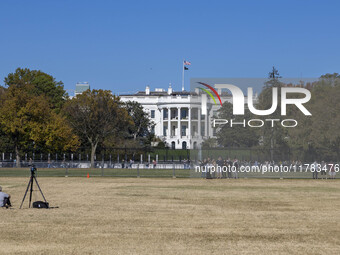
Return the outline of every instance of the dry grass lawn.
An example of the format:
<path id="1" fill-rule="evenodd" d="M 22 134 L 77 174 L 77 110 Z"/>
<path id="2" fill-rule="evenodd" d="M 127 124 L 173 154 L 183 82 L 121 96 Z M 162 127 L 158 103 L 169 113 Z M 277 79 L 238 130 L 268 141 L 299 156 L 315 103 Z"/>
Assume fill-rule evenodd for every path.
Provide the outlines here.
<path id="1" fill-rule="evenodd" d="M 28 178 L 0 178 L 0 184 L 12 197 L 13 209 L 0 208 L 0 254 L 340 254 L 340 182 L 336 180 L 275 180 L 241 179 L 235 180 L 112 178 L 42 178 L 38 179 L 44 193 L 51 206 L 59 206 L 59 209 L 27 209 L 27 200 L 24 209 L 18 209 L 28 182 Z"/>

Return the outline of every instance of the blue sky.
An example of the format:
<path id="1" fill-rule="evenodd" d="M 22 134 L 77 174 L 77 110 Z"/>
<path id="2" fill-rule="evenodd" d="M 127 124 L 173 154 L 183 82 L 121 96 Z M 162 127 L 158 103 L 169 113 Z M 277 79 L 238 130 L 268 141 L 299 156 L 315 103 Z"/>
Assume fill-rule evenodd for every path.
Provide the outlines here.
<path id="1" fill-rule="evenodd" d="M 146 85 L 166 88 L 170 81 L 178 91 L 181 87 L 182 58 L 191 61 L 192 65 L 186 73 L 186 88 L 189 89 L 189 79 L 197 77 L 266 77 L 272 66 L 276 66 L 283 77 L 318 77 L 325 73 L 340 72 L 340 64 L 339 1 L 190 1 L 85 1 L 16 1 L 0 1 L 0 84 L 3 84 L 3 78 L 18 67 L 27 67 L 33 69 L 39 69 L 52 75 L 58 80 L 63 80 L 66 90 L 73 90 L 77 81 L 89 81 L 92 88 L 109 89 L 116 93 L 130 92 L 144 89 Z"/>

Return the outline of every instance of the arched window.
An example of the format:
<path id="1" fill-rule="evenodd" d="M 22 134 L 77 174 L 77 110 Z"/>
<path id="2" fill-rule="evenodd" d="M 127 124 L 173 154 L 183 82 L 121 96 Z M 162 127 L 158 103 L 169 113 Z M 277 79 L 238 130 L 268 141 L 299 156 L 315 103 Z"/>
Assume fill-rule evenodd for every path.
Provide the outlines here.
<path id="1" fill-rule="evenodd" d="M 175 144 L 174 140 L 171 144 L 171 148 L 174 149 L 175 149 Z"/>
<path id="2" fill-rule="evenodd" d="M 187 144 L 184 140 L 184 142 L 182 142 L 182 149 L 187 149 Z"/>

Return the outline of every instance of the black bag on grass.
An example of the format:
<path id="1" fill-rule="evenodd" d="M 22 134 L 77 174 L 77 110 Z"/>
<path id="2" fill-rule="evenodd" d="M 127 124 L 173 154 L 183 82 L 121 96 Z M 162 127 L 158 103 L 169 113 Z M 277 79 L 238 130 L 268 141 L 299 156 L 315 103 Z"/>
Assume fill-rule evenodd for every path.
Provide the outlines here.
<path id="1" fill-rule="evenodd" d="M 47 202 L 39 201 L 35 201 L 37 202 L 33 202 L 33 208 L 40 208 L 38 209 L 45 208 L 45 209 L 49 208 L 49 203 Z"/>

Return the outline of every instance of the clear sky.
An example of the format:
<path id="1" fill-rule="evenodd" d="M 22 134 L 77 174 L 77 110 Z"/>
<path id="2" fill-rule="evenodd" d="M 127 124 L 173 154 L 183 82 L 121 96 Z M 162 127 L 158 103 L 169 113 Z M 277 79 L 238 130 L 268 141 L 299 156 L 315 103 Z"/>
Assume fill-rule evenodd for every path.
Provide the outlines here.
<path id="1" fill-rule="evenodd" d="M 226 1 L 173 0 L 169 1 L 94 1 L 34 0 L 8 1 L 0 0 L 0 84 L 3 84 L 3 78 L 18 67 L 27 67 L 33 69 L 39 69 L 52 75 L 58 80 L 63 81 L 66 89 L 73 90 L 77 81 L 88 81 L 92 88 L 109 89 L 116 93 L 131 92 L 138 90 L 144 90 L 146 85 L 167 88 L 170 81 L 176 91 L 181 89 L 182 59 L 190 60 L 192 64 L 186 74 L 186 88 L 189 89 L 189 79 L 197 77 L 266 77 L 272 66 L 276 66 L 283 77 L 318 77 L 325 73 L 340 72 L 340 18 L 339 13 L 340 1 L 286 1 L 246 1 L 242 0 Z"/>

